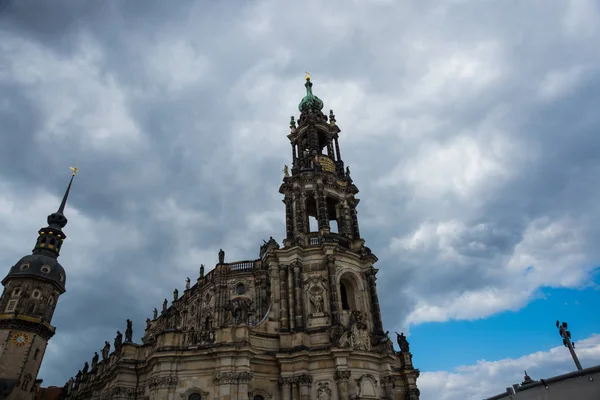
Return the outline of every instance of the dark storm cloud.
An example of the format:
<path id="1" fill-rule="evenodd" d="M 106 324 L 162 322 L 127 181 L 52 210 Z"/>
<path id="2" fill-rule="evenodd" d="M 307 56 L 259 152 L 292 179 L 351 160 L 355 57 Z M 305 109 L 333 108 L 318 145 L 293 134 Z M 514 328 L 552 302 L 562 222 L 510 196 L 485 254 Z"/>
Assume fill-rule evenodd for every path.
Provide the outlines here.
<path id="1" fill-rule="evenodd" d="M 53 323 L 58 327 L 42 371 L 45 383 L 61 385 L 131 318 L 137 339 L 143 334 L 144 319 L 190 277 L 194 280 L 201 262 L 212 268 L 219 248 L 225 248 L 228 260 L 255 258 L 261 237 L 282 239 L 284 218 L 279 189 L 283 164 L 289 163 L 288 122 L 303 94 L 302 73 L 306 68 L 315 75 L 315 91 L 336 114 L 342 132 L 341 153 L 361 191 L 359 213 L 362 235 L 380 259 L 379 291 L 387 329 L 406 327 L 406 319 L 418 305 L 443 306 L 465 292 L 494 285 L 502 290 L 511 277 L 504 269 L 515 252 L 524 250 L 533 221 L 546 217 L 559 222 L 568 215 L 588 234 L 595 234 L 598 159 L 598 57 L 593 45 L 597 32 L 581 38 L 564 27 L 568 5 L 545 2 L 511 2 L 500 7 L 488 2 L 357 2 L 305 3 L 283 7 L 276 2 L 55 1 L 51 2 L 4 1 L 0 7 L 0 33 L 5 38 L 0 57 L 1 179 L 13 182 L 11 199 L 20 199 L 18 188 L 41 188 L 59 198 L 65 185 L 64 164 L 77 163 L 81 170 L 71 195 L 67 243 L 60 258 L 69 275 L 68 292 L 60 300 Z M 37 230 L 56 205 L 48 204 L 23 232 L 22 253 L 28 252 Z M 414 248 L 404 249 L 394 240 L 409 237 L 422 229 Z M 599 259 L 591 241 L 582 241 L 587 264 Z M 456 157 L 447 154 L 422 162 L 438 148 L 465 152 Z M 13 249 L 0 259 L 9 267 L 23 254 Z M 453 167 L 472 155 L 476 161 L 473 169 Z M 557 72 L 543 93 L 545 75 Z M 48 120 L 65 114 L 54 126 Z M 450 312 L 450 318 L 472 318 Z"/>

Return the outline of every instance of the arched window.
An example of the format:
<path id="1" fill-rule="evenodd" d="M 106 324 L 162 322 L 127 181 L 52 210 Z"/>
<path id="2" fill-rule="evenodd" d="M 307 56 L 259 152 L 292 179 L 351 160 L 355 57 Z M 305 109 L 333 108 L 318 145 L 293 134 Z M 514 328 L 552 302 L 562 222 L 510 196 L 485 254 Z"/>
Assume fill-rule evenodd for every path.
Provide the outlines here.
<path id="1" fill-rule="evenodd" d="M 257 396 L 254 396 L 253 400 L 265 400 L 263 396 L 259 395 L 255 395 Z"/>
<path id="2" fill-rule="evenodd" d="M 356 297 L 359 291 L 356 280 L 355 275 L 350 273 L 346 273 L 341 277 L 339 282 L 340 288 L 340 294 L 342 306 L 342 310 L 349 311 L 360 311 L 357 307 L 357 303 L 358 301 Z"/>
<path id="3" fill-rule="evenodd" d="M 345 310 L 350 310 L 348 300 L 346 286 L 343 281 L 340 284 L 340 288 L 342 305 L 342 309 Z"/>
<path id="4" fill-rule="evenodd" d="M 200 394 L 194 393 L 189 396 L 188 400 L 202 400 L 202 396 Z"/>

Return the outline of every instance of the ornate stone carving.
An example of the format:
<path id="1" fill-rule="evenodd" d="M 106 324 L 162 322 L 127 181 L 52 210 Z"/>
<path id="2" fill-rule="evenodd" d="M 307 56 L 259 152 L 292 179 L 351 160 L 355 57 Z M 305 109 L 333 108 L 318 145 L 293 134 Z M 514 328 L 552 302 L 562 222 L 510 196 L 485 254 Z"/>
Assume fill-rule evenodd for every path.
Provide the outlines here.
<path id="1" fill-rule="evenodd" d="M 126 323 L 125 342 L 127 342 L 125 343 L 132 342 L 132 337 L 133 333 L 132 326 L 132 321 L 129 319 L 127 319 Z"/>
<path id="2" fill-rule="evenodd" d="M 420 394 L 420 390 L 417 388 L 410 388 L 406 393 L 406 400 L 419 400 Z"/>
<path id="3" fill-rule="evenodd" d="M 116 386 L 108 390 L 108 393 L 105 393 L 106 398 L 112 399 L 115 398 L 122 398 L 133 399 L 137 397 L 141 397 L 143 395 L 143 391 L 141 388 L 137 390 L 137 394 L 135 388 L 130 387 Z"/>
<path id="4" fill-rule="evenodd" d="M 332 398 L 332 391 L 329 386 L 329 382 L 320 382 L 318 383 L 317 394 L 317 400 L 331 400 Z"/>
<path id="5" fill-rule="evenodd" d="M 248 383 L 253 379 L 253 374 L 249 372 L 218 372 L 214 374 L 213 382 L 218 385 L 227 384 Z"/>
<path id="6" fill-rule="evenodd" d="M 321 314 L 325 313 L 323 308 L 324 302 L 322 294 L 322 291 L 310 295 L 310 301 L 313 307 L 311 311 L 315 314 Z"/>
<path id="7" fill-rule="evenodd" d="M 297 377 L 298 383 L 301 386 L 311 386 L 313 382 L 313 378 L 311 375 L 305 374 L 303 374 Z"/>
<path id="8" fill-rule="evenodd" d="M 395 385 L 395 379 L 392 375 L 388 375 L 388 376 L 383 377 L 380 382 L 381 386 L 384 390 L 385 391 L 385 395 L 389 398 L 393 398 Z"/>
<path id="9" fill-rule="evenodd" d="M 400 349 L 400 352 L 405 353 L 411 352 L 410 351 L 409 342 L 407 341 L 406 336 L 402 333 L 398 334 L 396 331 L 397 337 L 397 342 Z"/>
<path id="10" fill-rule="evenodd" d="M 110 343 L 107 341 L 105 341 L 105 345 L 102 350 L 101 352 L 103 361 L 104 361 L 108 358 L 110 351 Z"/>
<path id="11" fill-rule="evenodd" d="M 176 386 L 178 382 L 178 377 L 174 375 L 168 376 L 157 376 L 151 377 L 148 381 L 148 386 L 150 390 L 153 390 L 161 388 L 168 388 Z"/>
<path id="12" fill-rule="evenodd" d="M 330 340 L 335 347 L 345 348 L 347 347 L 358 350 L 371 351 L 372 348 L 370 335 L 368 331 L 367 326 L 363 321 L 362 313 L 358 311 L 354 311 L 351 316 L 351 320 L 348 329 L 340 325 L 333 326 L 330 332 Z"/>
<path id="13" fill-rule="evenodd" d="M 334 374 L 334 379 L 336 382 L 339 381 L 348 381 L 351 375 L 351 372 L 346 370 L 347 371 L 336 371 Z"/>

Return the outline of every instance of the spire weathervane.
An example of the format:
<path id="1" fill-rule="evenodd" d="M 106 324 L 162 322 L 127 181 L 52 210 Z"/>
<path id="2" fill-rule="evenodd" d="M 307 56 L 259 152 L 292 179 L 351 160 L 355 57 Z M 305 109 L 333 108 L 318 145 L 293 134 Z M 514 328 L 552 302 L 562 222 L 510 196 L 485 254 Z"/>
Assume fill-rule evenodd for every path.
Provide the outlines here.
<path id="1" fill-rule="evenodd" d="M 72 176 L 75 176 L 78 171 L 78 168 L 76 167 L 70 166 L 69 169 L 72 170 Z"/>
<path id="2" fill-rule="evenodd" d="M 305 78 L 306 80 L 310 80 L 311 77 L 309 72 L 307 71 L 305 71 Z"/>

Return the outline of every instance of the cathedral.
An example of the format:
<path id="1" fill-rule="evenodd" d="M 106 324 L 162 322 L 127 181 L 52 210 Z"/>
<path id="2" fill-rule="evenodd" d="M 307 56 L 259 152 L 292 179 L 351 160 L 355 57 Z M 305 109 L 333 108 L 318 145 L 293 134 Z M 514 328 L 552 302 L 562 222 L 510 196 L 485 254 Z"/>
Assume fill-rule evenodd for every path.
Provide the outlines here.
<path id="1" fill-rule="evenodd" d="M 63 387 L 62 399 L 206 400 L 305 400 L 370 399 L 419 400 L 419 390 L 415 384 L 420 372 L 413 367 L 409 345 L 403 334 L 397 334 L 398 352 L 384 329 L 377 292 L 377 258 L 366 245 L 359 231 L 357 189 L 341 157 L 338 126 L 333 111 L 323 114 L 323 103 L 312 91 L 312 81 L 306 76 L 306 96 L 299 103 L 300 118 L 290 120 L 291 167 L 285 166 L 280 190 L 285 208 L 285 238 L 281 244 L 272 238 L 260 246 L 258 258 L 244 261 L 228 261 L 223 250 L 218 252 L 218 263 L 207 273 L 202 265 L 195 283 L 187 279 L 184 293 L 177 292 L 147 319 L 141 343 L 134 342 L 132 322 L 128 319 L 124 333 L 119 332 L 112 342 L 106 341 L 103 348 Z M 33 254 L 20 259 L 2 282 L 4 286 L 0 309 L 0 399 L 29 400 L 33 398 L 32 390 L 48 341 L 55 332 L 51 320 L 58 296 L 65 292 L 65 272 L 57 261 L 67 221 L 63 214 L 70 184 L 58 211 L 48 217 L 48 227 L 41 229 Z"/>

